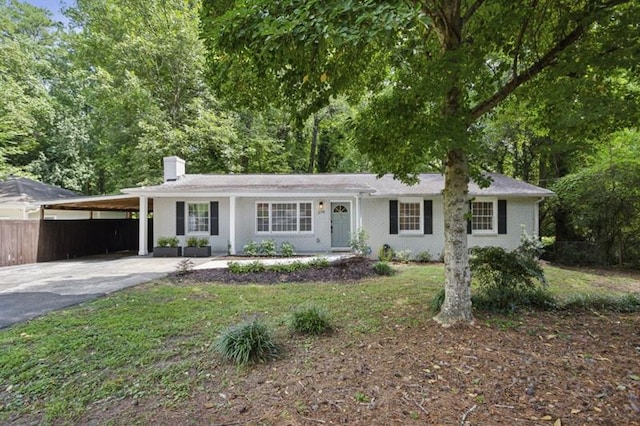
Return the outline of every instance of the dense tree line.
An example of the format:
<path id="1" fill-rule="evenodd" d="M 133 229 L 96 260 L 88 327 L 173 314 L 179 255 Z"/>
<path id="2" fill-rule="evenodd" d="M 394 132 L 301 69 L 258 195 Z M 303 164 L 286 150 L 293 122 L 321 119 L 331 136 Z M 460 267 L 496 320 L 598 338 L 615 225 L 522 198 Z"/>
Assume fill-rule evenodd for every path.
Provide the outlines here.
<path id="1" fill-rule="evenodd" d="M 187 159 L 190 172 L 321 172 L 366 170 L 368 161 L 352 147 L 348 122 L 354 110 L 343 101 L 337 100 L 313 117 L 295 117 L 282 109 L 259 111 L 231 106 L 219 101 L 206 81 L 205 54 L 199 35 L 199 2 L 183 0 L 151 1 L 114 1 L 80 0 L 64 13 L 71 19 L 70 29 L 51 21 L 46 11 L 22 2 L 13 0 L 0 3 L 1 34 L 0 81 L 0 175 L 21 174 L 87 194 L 111 193 L 125 187 L 158 182 L 161 176 L 162 156 L 179 155 Z"/>

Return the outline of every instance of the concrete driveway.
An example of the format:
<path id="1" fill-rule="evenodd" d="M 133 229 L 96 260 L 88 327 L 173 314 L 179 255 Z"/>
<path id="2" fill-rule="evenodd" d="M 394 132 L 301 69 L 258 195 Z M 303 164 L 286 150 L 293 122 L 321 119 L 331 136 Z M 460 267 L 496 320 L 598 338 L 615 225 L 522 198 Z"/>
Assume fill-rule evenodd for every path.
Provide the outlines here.
<path id="1" fill-rule="evenodd" d="M 41 263 L 4 267 L 0 267 L 0 328 L 6 327 L 14 323 L 27 320 L 53 310 L 59 309 L 97 298 L 116 291 L 164 276 L 174 271 L 181 258 L 155 258 L 148 256 L 129 256 L 125 257 L 117 256 L 102 256 L 63 261 Z M 196 266 L 212 259 L 192 259 Z"/>

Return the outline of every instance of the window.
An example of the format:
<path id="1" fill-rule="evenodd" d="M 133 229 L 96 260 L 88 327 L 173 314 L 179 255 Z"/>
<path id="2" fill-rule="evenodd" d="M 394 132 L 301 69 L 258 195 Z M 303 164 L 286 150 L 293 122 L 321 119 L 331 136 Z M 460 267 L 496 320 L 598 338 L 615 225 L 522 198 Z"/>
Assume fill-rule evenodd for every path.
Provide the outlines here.
<path id="1" fill-rule="evenodd" d="M 187 203 L 188 219 L 188 224 L 187 233 L 209 233 L 209 203 Z"/>
<path id="2" fill-rule="evenodd" d="M 271 205 L 271 212 L 272 216 L 271 227 L 272 232 L 297 232 L 297 209 L 298 205 L 295 203 L 275 203 Z"/>
<path id="3" fill-rule="evenodd" d="M 256 205 L 256 233 L 308 233 L 312 232 L 312 202 L 276 202 L 272 203 L 264 202 L 258 202 Z"/>
<path id="4" fill-rule="evenodd" d="M 471 227 L 472 231 L 491 233 L 495 232 L 495 214 L 494 201 L 475 201 L 471 203 L 471 214 L 472 212 Z"/>
<path id="5" fill-rule="evenodd" d="M 257 213 L 256 232 L 269 232 L 269 203 L 257 203 Z"/>
<path id="6" fill-rule="evenodd" d="M 400 233 L 422 233 L 422 199 L 409 199 L 400 199 L 398 203 L 398 229 Z"/>

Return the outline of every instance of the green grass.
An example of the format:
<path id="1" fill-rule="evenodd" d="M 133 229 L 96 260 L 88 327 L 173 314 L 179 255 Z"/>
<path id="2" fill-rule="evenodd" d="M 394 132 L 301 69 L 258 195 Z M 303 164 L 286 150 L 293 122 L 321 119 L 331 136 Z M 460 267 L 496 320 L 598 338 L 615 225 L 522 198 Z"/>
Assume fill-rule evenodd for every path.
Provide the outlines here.
<path id="1" fill-rule="evenodd" d="M 594 273 L 587 269 L 562 268 L 550 266 L 544 268 L 546 277 L 549 283 L 552 293 L 562 301 L 572 298 L 579 294 L 585 294 L 605 296 L 609 296 L 622 295 L 626 294 L 634 288 L 638 289 L 638 279 L 626 274 L 620 274 L 613 271 Z"/>
<path id="2" fill-rule="evenodd" d="M 429 304 L 443 283 L 443 267 L 432 265 L 399 265 L 397 275 L 378 277 L 354 284 L 324 283 L 320 284 L 244 285 L 240 286 L 208 284 L 180 286 L 162 280 L 126 290 L 74 308 L 56 312 L 0 331 L 0 424 L 19 414 L 43 414 L 45 423 L 71 423 L 93 404 L 102 400 L 142 397 L 151 397 L 165 404 L 184 399 L 211 380 L 210 374 L 217 374 L 220 381 L 224 381 L 228 366 L 222 366 L 213 346 L 220 332 L 252 315 L 260 315 L 281 335 L 286 335 L 287 320 L 292 308 L 307 303 L 322 306 L 335 321 L 337 332 L 356 341 L 359 335 L 377 332 L 391 324 L 424 324 L 431 316 Z M 555 268 L 546 268 L 553 293 L 564 298 L 582 294 L 606 294 L 601 284 L 606 281 L 619 286 L 631 283 L 632 279 L 613 275 L 609 277 Z"/>

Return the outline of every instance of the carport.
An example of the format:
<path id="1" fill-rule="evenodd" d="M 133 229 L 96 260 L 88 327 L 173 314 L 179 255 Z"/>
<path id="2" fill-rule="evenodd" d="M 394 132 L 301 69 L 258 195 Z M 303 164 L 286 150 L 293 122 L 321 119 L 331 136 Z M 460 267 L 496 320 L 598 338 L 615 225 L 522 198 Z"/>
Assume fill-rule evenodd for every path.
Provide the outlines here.
<path id="1" fill-rule="evenodd" d="M 100 211 L 107 211 L 126 212 L 130 217 L 137 216 L 138 224 L 138 255 L 145 255 L 149 253 L 149 242 L 152 235 L 152 223 L 149 218 L 149 214 L 153 212 L 153 199 L 146 196 L 133 196 L 125 194 L 114 195 L 82 197 L 46 202 L 41 205 L 43 216 L 46 209 L 65 210 L 72 210 L 87 211 L 91 213 L 89 217 L 93 217 L 93 212 Z M 90 219 L 86 222 L 91 229 L 92 224 L 96 225 L 103 222 L 107 219 Z"/>

